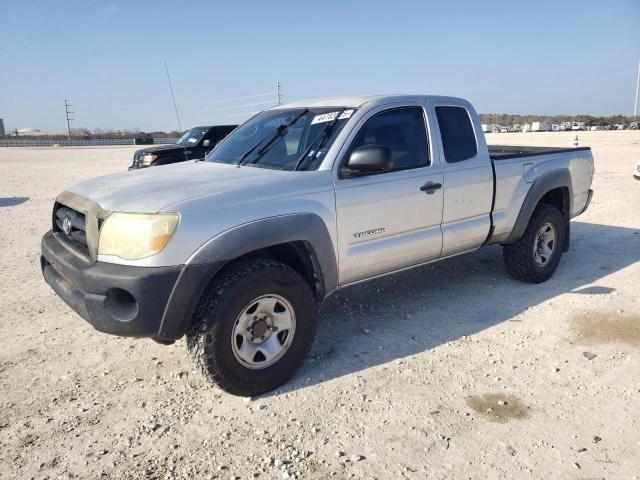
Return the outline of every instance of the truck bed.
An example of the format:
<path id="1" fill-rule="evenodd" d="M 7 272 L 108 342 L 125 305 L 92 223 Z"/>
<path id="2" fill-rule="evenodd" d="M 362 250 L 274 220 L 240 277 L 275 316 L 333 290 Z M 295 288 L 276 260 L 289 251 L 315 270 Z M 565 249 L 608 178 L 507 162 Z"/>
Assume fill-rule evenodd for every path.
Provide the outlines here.
<path id="1" fill-rule="evenodd" d="M 576 147 L 572 148 L 552 147 L 517 146 L 488 145 L 489 154 L 491 159 L 496 161 L 500 160 L 517 158 L 534 156 L 560 153 L 584 150 L 590 150 L 590 147 Z"/>

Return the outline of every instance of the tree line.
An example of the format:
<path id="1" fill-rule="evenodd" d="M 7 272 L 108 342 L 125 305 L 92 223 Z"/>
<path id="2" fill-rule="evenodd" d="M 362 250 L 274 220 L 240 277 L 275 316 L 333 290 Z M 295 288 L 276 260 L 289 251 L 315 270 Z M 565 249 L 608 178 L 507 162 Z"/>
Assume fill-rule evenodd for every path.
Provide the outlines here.
<path id="1" fill-rule="evenodd" d="M 535 122 L 546 122 L 552 124 L 560 124 L 564 122 L 583 122 L 587 126 L 612 126 L 620 124 L 628 124 L 634 121 L 634 117 L 628 117 L 623 115 L 603 116 L 581 115 L 558 115 L 554 116 L 536 115 L 489 114 L 480 114 L 480 119 L 482 124 L 495 124 L 507 126 L 518 124 L 523 124 Z"/>
<path id="2" fill-rule="evenodd" d="M 70 134 L 73 139 L 91 140 L 94 139 L 122 139 L 145 138 L 178 138 L 183 134 L 177 131 L 152 131 L 146 132 L 137 128 L 118 130 L 95 128 L 96 129 L 80 128 L 70 128 Z M 24 134 L 18 134 L 18 138 L 29 139 L 65 140 L 69 137 L 65 134 L 42 134 L 34 135 Z M 5 136 L 15 138 L 15 131 L 7 131 Z"/>
<path id="3" fill-rule="evenodd" d="M 622 115 L 604 116 L 580 115 L 557 115 L 553 116 L 545 115 L 521 115 L 488 113 L 490 114 L 479 114 L 482 124 L 494 124 L 508 126 L 542 121 L 552 124 L 560 124 L 564 122 L 582 122 L 589 126 L 612 126 L 620 124 L 628 124 L 634 121 L 634 117 L 630 117 Z M 71 128 L 71 136 L 76 139 L 117 139 L 148 138 L 178 138 L 183 134 L 175 130 L 169 131 L 144 131 L 137 128 L 119 130 L 96 128 L 92 129 L 84 128 Z M 44 138 L 55 140 L 63 140 L 67 138 L 66 134 L 50 135 L 20 135 L 21 138 L 30 139 Z M 10 131 L 6 134 L 14 137 L 14 132 Z"/>

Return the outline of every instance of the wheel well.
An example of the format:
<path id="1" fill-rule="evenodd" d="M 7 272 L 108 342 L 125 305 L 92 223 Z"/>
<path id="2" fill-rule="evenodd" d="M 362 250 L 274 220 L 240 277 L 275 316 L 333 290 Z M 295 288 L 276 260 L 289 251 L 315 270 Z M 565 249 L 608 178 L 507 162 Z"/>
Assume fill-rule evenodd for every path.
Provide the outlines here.
<path id="1" fill-rule="evenodd" d="M 569 189 L 566 187 L 559 187 L 549 191 L 540 199 L 539 204 L 549 204 L 557 207 L 563 215 L 563 216 L 568 217 L 570 216 L 570 208 Z"/>
<path id="2" fill-rule="evenodd" d="M 245 258 L 269 258 L 280 262 L 292 268 L 302 275 L 311 287 L 316 297 L 320 300 L 324 297 L 325 292 L 324 283 L 320 266 L 312 247 L 306 241 L 295 241 L 291 242 L 275 245 L 247 253 L 235 259 L 234 262 Z"/>
<path id="3" fill-rule="evenodd" d="M 565 237 L 563 248 L 563 252 L 567 252 L 569 250 L 570 242 L 570 222 L 571 214 L 570 193 L 568 187 L 559 187 L 549 191 L 542 197 L 537 205 L 546 204 L 552 205 L 559 209 L 564 219 Z"/>

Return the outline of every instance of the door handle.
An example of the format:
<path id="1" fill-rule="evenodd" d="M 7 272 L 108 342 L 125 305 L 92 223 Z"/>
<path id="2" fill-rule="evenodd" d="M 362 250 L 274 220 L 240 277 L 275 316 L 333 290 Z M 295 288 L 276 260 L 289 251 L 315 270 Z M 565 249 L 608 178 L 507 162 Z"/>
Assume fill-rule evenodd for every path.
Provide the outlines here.
<path id="1" fill-rule="evenodd" d="M 420 187 L 420 190 L 429 193 L 431 193 L 436 190 L 441 188 L 442 187 L 441 183 L 429 181 Z"/>

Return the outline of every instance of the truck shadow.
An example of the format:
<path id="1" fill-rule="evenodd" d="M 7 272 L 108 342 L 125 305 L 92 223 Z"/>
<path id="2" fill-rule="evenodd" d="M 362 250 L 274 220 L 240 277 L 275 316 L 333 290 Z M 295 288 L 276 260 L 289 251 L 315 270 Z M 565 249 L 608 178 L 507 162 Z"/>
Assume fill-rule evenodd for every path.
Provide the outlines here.
<path id="1" fill-rule="evenodd" d="M 565 293 L 608 295 L 615 289 L 591 284 L 640 260 L 640 229 L 627 228 L 572 221 L 572 242 L 570 251 L 564 255 L 557 271 L 549 281 L 538 285 L 516 282 L 507 273 L 502 262 L 502 248 L 498 246 L 487 247 L 473 253 L 338 291 L 321 306 L 317 338 L 303 368 L 297 373 L 292 381 L 280 388 L 279 392 L 299 389 L 425 351 L 464 336 L 468 336 L 514 317 L 532 307 Z M 607 252 L 606 256 L 594 257 L 592 252 Z"/>
<path id="2" fill-rule="evenodd" d="M 24 203 L 29 200 L 29 197 L 0 197 L 0 208 L 3 207 L 7 207 L 16 206 L 21 204 Z"/>

